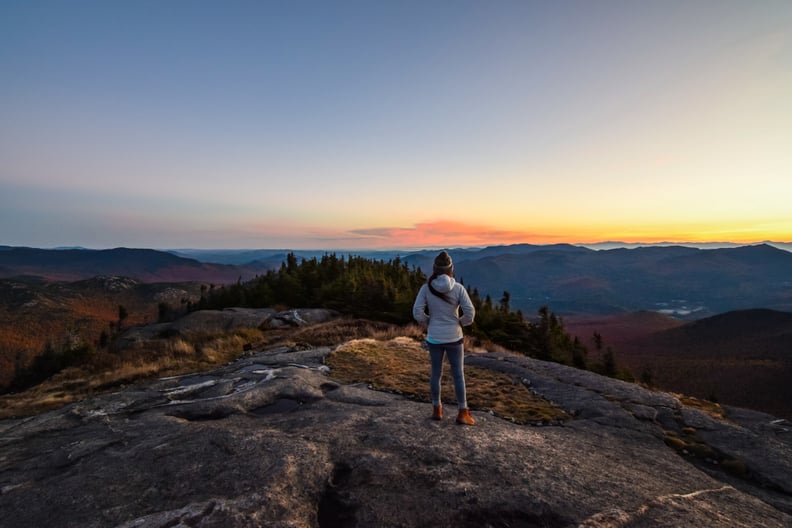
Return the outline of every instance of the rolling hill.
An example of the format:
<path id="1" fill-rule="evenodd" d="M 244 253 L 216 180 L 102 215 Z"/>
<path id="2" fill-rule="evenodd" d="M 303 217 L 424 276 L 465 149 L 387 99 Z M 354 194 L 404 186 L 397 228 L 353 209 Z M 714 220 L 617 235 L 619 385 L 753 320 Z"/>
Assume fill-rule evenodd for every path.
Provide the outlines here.
<path id="1" fill-rule="evenodd" d="M 455 249 L 450 251 L 455 263 L 457 278 L 497 301 L 506 290 L 511 293 L 511 306 L 531 316 L 544 304 L 563 316 L 630 313 L 643 310 L 656 311 L 684 319 L 695 319 L 729 311 L 761 307 L 785 311 L 792 310 L 792 253 L 767 244 L 749 246 L 708 249 L 680 246 L 657 246 L 595 250 L 567 244 L 545 245 L 518 244 L 477 249 Z M 0 277 L 38 276 L 50 280 L 74 281 L 101 275 L 130 277 L 143 282 L 192 281 L 225 284 L 248 279 L 280 265 L 287 253 L 279 250 L 212 251 L 185 250 L 180 254 L 156 250 L 119 248 L 106 250 L 67 249 L 55 250 L 0 246 Z M 404 262 L 430 272 L 436 250 L 414 252 L 401 256 Z M 399 255 L 393 252 L 365 252 L 366 258 L 389 259 Z M 317 257 L 319 252 L 296 252 L 299 258 Z"/>
<path id="2" fill-rule="evenodd" d="M 0 278 L 27 276 L 41 277 L 48 280 L 71 281 L 86 279 L 97 276 L 125 276 L 144 282 L 164 282 L 197 281 L 225 284 L 251 278 L 267 268 L 200 262 L 194 259 L 178 256 L 167 252 L 148 249 L 117 248 L 104 250 L 74 249 L 53 250 L 8 246 L 0 248 Z"/>
<path id="3" fill-rule="evenodd" d="M 455 262 L 456 276 L 497 300 L 505 289 L 511 293 L 511 305 L 533 315 L 543 304 L 562 315 L 585 314 L 613 314 L 649 310 L 658 311 L 679 317 L 700 318 L 728 311 L 760 307 L 792 311 L 792 253 L 767 245 L 761 245 L 732 248 L 705 249 L 677 246 L 644 247 L 629 249 L 592 250 L 576 246 L 510 246 L 474 251 L 450 251 Z M 430 270 L 434 252 L 422 252 L 407 256 L 405 260 L 425 270 Z"/>
<path id="4" fill-rule="evenodd" d="M 662 315 L 645 313 L 595 318 L 574 318 L 566 325 L 571 333 L 579 337 L 593 350 L 590 340 L 594 330 L 599 332 L 607 346 L 612 346 L 620 364 L 626 366 L 639 378 L 649 377 L 651 383 L 659 388 L 734 405 L 757 409 L 792 420 L 792 313 L 765 309 L 752 309 L 729 312 L 685 323 L 670 319 L 663 321 Z"/>

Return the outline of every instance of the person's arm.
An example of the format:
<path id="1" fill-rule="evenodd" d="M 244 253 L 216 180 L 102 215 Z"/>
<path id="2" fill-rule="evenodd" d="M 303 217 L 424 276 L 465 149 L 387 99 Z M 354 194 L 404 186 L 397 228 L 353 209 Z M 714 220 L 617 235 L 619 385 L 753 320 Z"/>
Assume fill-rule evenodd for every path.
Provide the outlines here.
<path id="1" fill-rule="evenodd" d="M 414 303 L 413 310 L 413 316 L 416 321 L 423 324 L 428 324 L 429 320 L 429 317 L 426 312 L 427 303 L 426 292 L 427 288 L 424 284 L 420 289 Z"/>
<path id="2" fill-rule="evenodd" d="M 458 285 L 461 291 L 459 299 L 460 307 L 463 313 L 460 319 L 460 324 L 463 326 L 467 326 L 473 323 L 475 316 L 475 309 L 466 289 L 462 285 Z"/>

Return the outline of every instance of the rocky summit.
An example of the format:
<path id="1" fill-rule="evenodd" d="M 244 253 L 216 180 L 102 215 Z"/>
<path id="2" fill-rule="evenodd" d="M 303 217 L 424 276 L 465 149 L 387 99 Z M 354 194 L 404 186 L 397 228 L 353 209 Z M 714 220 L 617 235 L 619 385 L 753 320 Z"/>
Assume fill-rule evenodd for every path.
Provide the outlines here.
<path id="1" fill-rule="evenodd" d="M 718 407 L 559 365 L 501 353 L 471 353 L 466 364 L 503 373 L 563 410 L 569 419 L 523 426 L 482 409 L 474 409 L 475 427 L 455 425 L 452 406 L 443 421 L 430 420 L 431 405 L 399 394 L 374 390 L 366 383 L 344 384 L 324 362 L 333 348 L 281 347 L 256 351 L 220 369 L 131 386 L 37 416 L 0 421 L 0 525 L 7 527 L 394 527 L 792 527 L 792 424 L 768 415 L 736 408 Z"/>

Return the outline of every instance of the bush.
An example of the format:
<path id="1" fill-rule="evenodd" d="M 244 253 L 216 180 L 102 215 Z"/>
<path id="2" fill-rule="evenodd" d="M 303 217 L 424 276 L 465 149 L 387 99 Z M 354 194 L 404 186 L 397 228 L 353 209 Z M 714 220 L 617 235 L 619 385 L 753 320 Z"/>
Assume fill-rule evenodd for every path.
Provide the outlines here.
<path id="1" fill-rule="evenodd" d="M 18 368 L 13 383 L 9 386 L 9 391 L 18 391 L 26 389 L 35 385 L 57 373 L 69 367 L 81 365 L 89 362 L 96 352 L 93 346 L 85 344 L 57 351 L 51 343 L 47 343 L 42 353 L 36 356 L 31 365 Z"/>

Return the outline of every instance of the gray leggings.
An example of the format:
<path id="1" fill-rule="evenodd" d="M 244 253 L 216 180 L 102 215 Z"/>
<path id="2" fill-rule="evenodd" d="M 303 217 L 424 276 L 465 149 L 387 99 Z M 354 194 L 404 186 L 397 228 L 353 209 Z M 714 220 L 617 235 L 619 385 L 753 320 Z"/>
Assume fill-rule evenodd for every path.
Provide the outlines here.
<path id="1" fill-rule="evenodd" d="M 459 410 L 467 408 L 465 380 L 464 375 L 464 353 L 463 340 L 457 342 L 440 344 L 427 343 L 429 350 L 431 362 L 431 367 L 430 388 L 433 405 L 441 405 L 441 380 L 443 369 L 443 359 L 444 355 L 448 357 L 454 382 L 455 392 Z"/>

